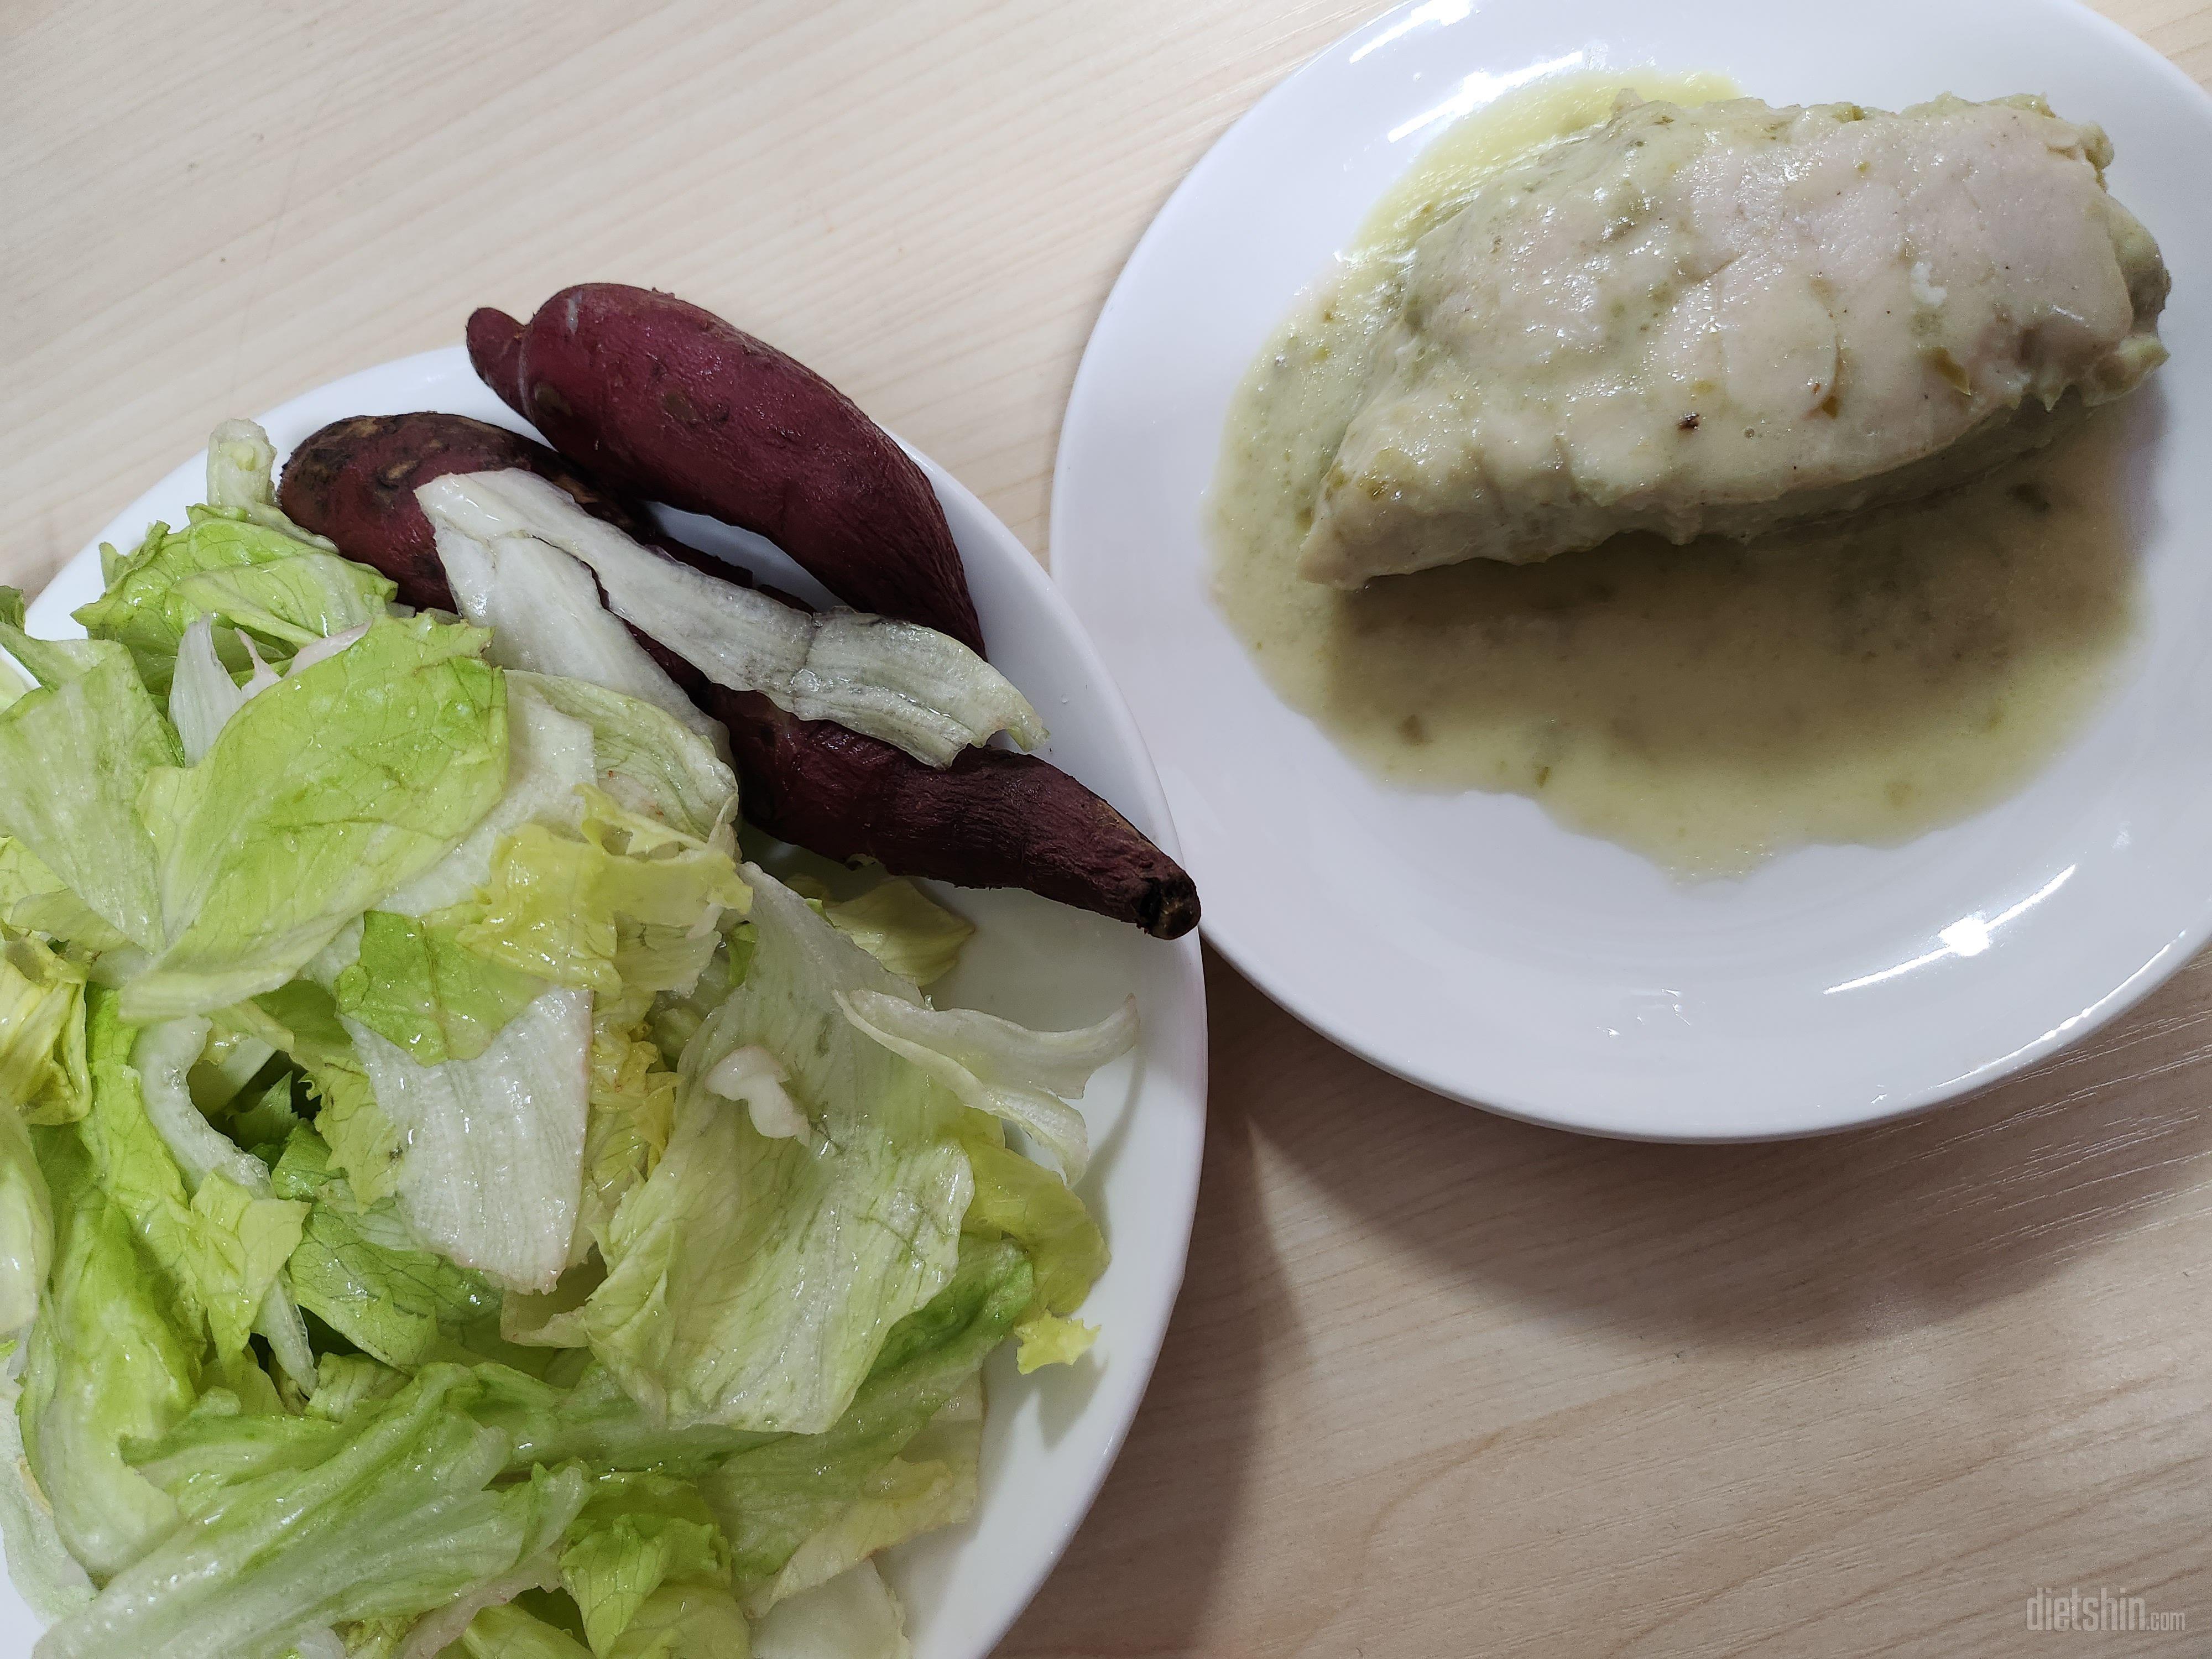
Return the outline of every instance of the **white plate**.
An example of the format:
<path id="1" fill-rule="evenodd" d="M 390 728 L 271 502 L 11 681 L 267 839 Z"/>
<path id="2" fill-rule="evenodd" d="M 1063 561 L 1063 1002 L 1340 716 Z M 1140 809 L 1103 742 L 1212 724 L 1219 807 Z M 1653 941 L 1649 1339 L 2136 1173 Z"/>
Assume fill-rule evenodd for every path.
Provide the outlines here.
<path id="1" fill-rule="evenodd" d="M 1194 169 L 1142 239 L 1103 309 L 1078 376 L 1059 453 L 1051 537 L 1054 574 L 1123 687 L 1153 751 L 1205 899 L 1207 936 L 1278 1001 L 1340 1043 L 1431 1090 L 1528 1119 L 1595 1133 L 1675 1140 L 1809 1134 L 1902 1114 L 2003 1076 L 2118 1014 L 2183 962 L 2212 929 L 2212 506 L 2203 483 L 2212 441 L 2212 232 L 2202 176 L 2212 144 L 2212 102 L 2179 71 L 2113 25 L 2065 0 L 1864 0 L 1817 5 L 1759 0 L 1434 0 L 1399 9 L 1340 42 L 1261 101 Z M 2124 688 L 2083 736 L 2014 799 L 1898 849 L 1817 847 L 1778 859 L 1745 880 L 1680 887 L 1629 851 L 1562 830 L 1522 797 L 1407 794 L 1376 783 L 1268 690 L 1208 600 L 1200 515 L 1230 398 L 1255 351 L 1429 137 L 1532 70 L 1636 66 L 1723 70 L 1771 103 L 1850 100 L 1895 108 L 1952 90 L 1973 99 L 2041 90 L 2060 111 L 2106 124 L 2118 149 L 2112 186 L 2160 235 L 2177 283 L 2163 327 L 2174 360 L 2132 404 L 2148 623 Z"/>
<path id="2" fill-rule="evenodd" d="M 886 1574 L 906 1601 L 917 1659 L 981 1659 L 1026 1604 L 1073 1534 L 1121 1445 L 1155 1361 L 1183 1269 L 1201 1152 L 1206 1059 L 1203 981 L 1195 938 L 1169 944 L 1024 894 L 941 889 L 939 894 L 980 926 L 959 969 L 934 989 L 939 1002 L 981 1007 L 1030 1024 L 1066 1028 L 1101 1017 L 1132 990 L 1139 996 L 1144 1032 L 1138 1053 L 1097 1077 L 1083 1104 L 1097 1152 L 1082 1190 L 1101 1218 L 1114 1257 L 1083 1313 L 1103 1334 L 1085 1362 L 1019 1378 L 1005 1352 L 992 1362 L 979 1516 L 971 1525 L 924 1538 L 885 1559 Z M 925 458 L 917 457 L 944 502 L 997 664 L 1030 695 L 1054 731 L 1044 753 L 1102 794 L 1171 853 L 1177 844 L 1155 775 L 1127 710 L 1072 614 L 1026 549 L 972 494 Z M 522 429 L 453 348 L 386 364 L 310 392 L 260 418 L 282 453 L 326 422 L 350 415 L 443 410 Z M 112 521 L 100 538 L 130 547 L 155 518 L 181 524 L 185 507 L 204 498 L 204 454 L 179 467 Z M 81 635 L 67 614 L 101 590 L 96 546 L 64 568 L 29 611 L 33 633 Z M 686 538 L 775 573 L 787 589 L 811 586 L 758 540 L 684 517 Z M 27 1653 L 39 1626 L 12 1591 L 0 1583 L 0 1653 Z M 231 410 L 208 410 L 210 427 Z"/>

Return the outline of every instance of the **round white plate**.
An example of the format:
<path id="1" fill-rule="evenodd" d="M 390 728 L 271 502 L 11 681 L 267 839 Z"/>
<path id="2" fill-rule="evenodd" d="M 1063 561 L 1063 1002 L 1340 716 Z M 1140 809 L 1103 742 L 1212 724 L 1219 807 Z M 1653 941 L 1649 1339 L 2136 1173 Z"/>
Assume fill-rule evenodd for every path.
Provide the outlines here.
<path id="1" fill-rule="evenodd" d="M 1200 1164 L 1206 1065 L 1204 989 L 1195 937 L 1170 944 L 1022 893 L 935 890 L 979 927 L 958 970 L 932 990 L 940 1004 L 976 1006 L 1036 1026 L 1066 1029 L 1101 1017 L 1132 991 L 1139 997 L 1143 1034 L 1138 1052 L 1097 1077 L 1082 1104 L 1097 1152 L 1081 1189 L 1106 1230 L 1114 1257 L 1083 1313 L 1103 1334 L 1084 1362 L 1019 1377 L 1005 1352 L 992 1362 L 979 1513 L 971 1524 L 921 1539 L 884 1559 L 886 1575 L 906 1602 L 916 1659 L 982 1659 L 1026 1604 L 1073 1534 L 1118 1450 L 1148 1380 L 1182 1273 Z M 997 664 L 1029 694 L 1054 731 L 1044 754 L 1104 796 L 1170 853 L 1177 844 L 1155 774 L 1123 703 L 1069 610 L 1027 550 L 972 494 L 925 458 L 918 457 L 945 507 Z M 282 454 L 326 422 L 349 416 L 439 409 L 524 430 L 453 349 L 393 362 L 325 386 L 259 417 Z M 113 520 L 100 538 L 128 549 L 155 519 L 181 524 L 186 506 L 203 499 L 205 454 L 181 465 Z M 50 636 L 82 635 L 67 613 L 100 592 L 96 545 L 64 567 L 29 611 L 30 632 Z M 685 515 L 676 520 L 687 539 L 768 571 L 789 591 L 821 592 L 759 540 Z M 10 1589 L 0 1583 L 0 1653 L 28 1653 L 39 1626 Z M 208 410 L 210 427 L 231 410 Z"/>
<path id="2" fill-rule="evenodd" d="M 1051 536 L 1054 575 L 1126 691 L 1165 782 L 1215 945 L 1292 1013 L 1371 1061 L 1439 1092 L 1528 1119 L 1601 1133 L 1671 1140 L 1810 1134 L 1899 1115 L 1995 1079 L 2094 1028 L 2146 993 L 2212 933 L 2212 502 L 2203 484 L 2212 447 L 2212 233 L 2202 173 L 2212 149 L 2212 100 L 2151 50 L 2069 0 L 1862 0 L 1823 6 L 1760 0 L 1432 0 L 1396 9 L 1337 44 L 1262 100 L 1193 171 L 1141 240 L 1103 309 L 1078 376 L 1059 453 Z M 1256 350 L 1391 182 L 1446 122 L 1538 74 L 1638 65 L 1722 70 L 1770 103 L 1853 100 L 1895 108 L 1951 91 L 1973 99 L 2039 90 L 2063 112 L 2106 124 L 2118 149 L 2111 186 L 2160 236 L 2177 282 L 2163 327 L 2174 359 L 2130 404 L 2148 624 L 2124 687 L 2086 733 L 2014 799 L 1896 849 L 1820 846 L 1778 858 L 1746 879 L 1682 887 L 1620 847 L 1563 830 L 1522 797 L 1405 793 L 1376 782 L 1267 689 L 1210 602 L 1200 518 L 1230 398 Z"/>

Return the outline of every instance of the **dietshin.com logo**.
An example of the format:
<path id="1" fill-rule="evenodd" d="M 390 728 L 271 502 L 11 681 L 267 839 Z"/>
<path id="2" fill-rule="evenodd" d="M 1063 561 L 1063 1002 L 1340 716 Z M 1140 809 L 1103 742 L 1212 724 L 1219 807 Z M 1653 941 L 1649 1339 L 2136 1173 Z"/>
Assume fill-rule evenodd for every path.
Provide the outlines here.
<path id="1" fill-rule="evenodd" d="M 2150 1609 L 2144 1597 L 2121 1590 L 2116 1595 L 2103 1587 L 2089 1592 L 2075 1588 L 2062 1591 L 2039 1587 L 2027 1604 L 2027 1628 L 2033 1632 L 2110 1633 L 2174 1632 L 2186 1630 L 2186 1615 L 2181 1612 Z"/>

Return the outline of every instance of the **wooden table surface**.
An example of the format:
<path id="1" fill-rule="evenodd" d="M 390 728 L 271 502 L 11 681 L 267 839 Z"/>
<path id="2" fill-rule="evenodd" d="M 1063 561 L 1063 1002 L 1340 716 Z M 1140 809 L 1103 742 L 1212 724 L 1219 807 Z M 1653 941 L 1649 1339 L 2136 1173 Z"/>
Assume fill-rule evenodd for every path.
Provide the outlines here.
<path id="1" fill-rule="evenodd" d="M 2103 1036 L 1978 1099 L 1900 1126 L 1784 1146 L 1690 1150 L 1600 1143 L 1520 1126 L 1431 1098 L 1333 1049 L 1212 959 L 1212 1119 L 1190 1276 L 1149 1399 L 1093 1515 L 1003 1651 L 1012 1656 L 1918 1654 L 2212 1653 L 2212 963 L 2199 962 Z M 1042 555 L 1058 418 L 1089 326 L 1127 250 L 1185 169 L 1261 90 L 1374 9 L 1376 0 L 782 0 L 777 3 L 215 3 L 209 0 L 0 0 L 0 580 L 32 588 L 223 416 L 264 408 L 345 371 L 452 342 L 476 303 L 524 313 L 567 281 L 619 278 L 678 290 L 784 345 L 963 477 Z M 2039 1588 L 2133 1595 L 2184 1633 L 2034 1635 L 2026 1610 Z M 2203 79 L 2212 78 L 2209 0 L 2102 0 L 2106 9 Z"/>

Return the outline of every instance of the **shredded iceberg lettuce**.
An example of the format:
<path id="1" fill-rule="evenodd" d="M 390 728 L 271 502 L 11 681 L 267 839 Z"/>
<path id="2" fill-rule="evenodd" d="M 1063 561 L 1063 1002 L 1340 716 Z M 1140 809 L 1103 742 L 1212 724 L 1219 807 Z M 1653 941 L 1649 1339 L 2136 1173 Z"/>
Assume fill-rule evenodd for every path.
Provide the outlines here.
<path id="1" fill-rule="evenodd" d="M 341 1425 L 328 1455 L 305 1467 L 279 1466 L 231 1486 L 107 1583 L 95 1601 L 46 1633 L 35 1659 L 96 1659 L 131 1652 L 159 1652 L 182 1659 L 276 1659 L 306 1632 L 341 1621 L 416 1616 L 434 1610 L 544 1551 L 565 1529 L 585 1498 L 586 1474 L 575 1468 L 536 1474 L 515 1486 L 494 1486 L 507 1462 L 505 1436 L 474 1423 L 451 1398 L 468 1378 L 459 1368 L 433 1366 L 380 1409 Z"/>
<path id="2" fill-rule="evenodd" d="M 887 971 L 766 872 L 747 866 L 756 945 L 746 977 L 686 1047 L 670 1146 L 650 1176 L 622 1203 L 604 1248 L 608 1275 L 580 1315 L 592 1352 L 647 1406 L 675 1421 L 813 1433 L 828 1428 L 846 1408 L 891 1326 L 932 1297 L 951 1276 L 973 1179 L 957 1134 L 957 1103 L 925 1074 L 848 1028 L 833 1000 L 839 988 L 896 983 Z M 802 1138 L 764 1138 L 743 1110 L 709 1089 L 706 1077 L 728 1053 L 750 1045 L 766 1048 L 786 1069 L 790 1093 L 809 1114 L 815 1133 Z"/>
<path id="3" fill-rule="evenodd" d="M 102 598 L 73 613 L 92 638 L 123 646 L 152 695 L 168 696 L 185 632 L 200 617 L 252 634 L 270 658 L 281 661 L 312 641 L 359 628 L 385 616 L 395 586 L 379 574 L 298 539 L 295 534 L 202 507 L 181 532 L 156 523 L 137 549 L 122 559 Z M 228 666 L 240 672 L 249 667 L 242 646 L 233 645 Z"/>
<path id="4" fill-rule="evenodd" d="M 629 811 L 661 822 L 702 842 L 714 842 L 717 832 L 733 821 L 738 806 L 737 779 L 727 763 L 699 732 L 661 708 L 581 678 L 516 672 L 507 676 L 513 695 L 532 694 L 562 714 L 590 727 L 598 777 L 592 780 Z"/>
<path id="5" fill-rule="evenodd" d="M 282 1196 L 307 1202 L 312 1206 L 289 1271 L 299 1304 L 348 1341 L 386 1366 L 411 1369 L 438 1357 L 450 1357 L 469 1331 L 498 1319 L 500 1294 L 488 1280 L 422 1248 L 404 1223 L 393 1200 L 366 1206 L 332 1165 L 330 1152 L 312 1131 L 295 1129 L 271 1174 L 274 1189 Z"/>
<path id="6" fill-rule="evenodd" d="M 422 1066 L 475 1060 L 487 1050 L 514 1019 L 549 988 L 544 981 L 464 947 L 455 928 L 381 910 L 368 913 L 358 956 L 335 980 L 335 1000 L 341 1014 L 401 1049 L 407 1058 Z"/>
<path id="7" fill-rule="evenodd" d="M 1036 1139 L 1053 1155 L 1069 1182 L 1079 1181 L 1090 1158 L 1086 1127 L 1081 1113 L 1060 1096 L 1081 1096 L 1092 1073 L 1133 1046 L 1138 1029 L 1134 1000 L 1095 1026 L 1066 1032 L 1039 1032 L 976 1011 L 929 1009 L 910 995 L 858 988 L 836 993 L 838 1006 L 856 1029 L 944 1084 L 967 1105 L 1017 1125 Z"/>
<path id="8" fill-rule="evenodd" d="M 206 478 L 207 507 L 216 511 L 239 517 L 322 551 L 337 553 L 337 544 L 296 525 L 276 503 L 273 476 L 276 453 L 265 431 L 255 422 L 232 419 L 218 425 L 210 436 Z"/>
<path id="9" fill-rule="evenodd" d="M 975 930 L 909 881 L 792 888 L 738 857 L 739 794 L 725 739 L 615 614 L 641 618 L 708 674 L 901 740 L 939 764 L 1000 728 L 1034 740 L 1036 713 L 994 669 L 929 631 L 708 589 L 515 474 L 425 492 L 463 622 L 393 606 L 394 585 L 283 512 L 266 434 L 228 422 L 210 439 L 207 505 L 104 560 L 106 591 L 77 613 L 91 638 L 53 642 L 27 634 L 21 594 L 0 588 L 0 1534 L 11 1579 L 52 1626 L 33 1659 L 900 1659 L 903 1612 L 872 1563 L 879 1552 L 973 1513 L 982 1478 L 985 1359 L 1012 1342 L 1022 1369 L 1076 1358 L 1094 1334 L 1075 1317 L 1108 1260 L 1104 1236 L 1076 1193 L 1089 1139 L 1074 1099 L 1134 1035 L 1132 1010 L 1079 1032 L 1038 1032 L 925 1000 Z"/>
<path id="10" fill-rule="evenodd" d="M 200 1378 L 201 1344 L 157 1275 L 150 1273 L 129 1214 L 104 1191 L 74 1127 L 37 1131 L 54 1206 L 55 1259 L 50 1289 L 29 1340 L 21 1412 L 27 1467 L 50 1508 L 55 1530 L 70 1553 L 94 1577 L 105 1579 L 128 1566 L 173 1528 L 179 1517 L 174 1502 L 131 1468 L 122 1455 L 125 1442 L 161 1434 L 191 1408 Z"/>
<path id="11" fill-rule="evenodd" d="M 34 1318 L 53 1258 L 54 1229 L 52 1205 L 43 1170 L 39 1165 L 27 1127 L 19 1114 L 0 1100 L 0 1342 L 13 1342 Z"/>
<path id="12" fill-rule="evenodd" d="M 406 1148 L 397 1180 L 398 1206 L 415 1237 L 448 1259 L 520 1290 L 550 1289 L 565 1266 L 580 1207 L 582 1162 L 587 1109 L 591 1000 L 587 993 L 556 987 L 538 996 L 474 1058 L 422 1066 L 364 1025 L 349 1028 L 381 1107 L 398 1130 Z"/>
<path id="13" fill-rule="evenodd" d="M 962 948 L 975 931 L 973 925 L 936 902 L 908 880 L 891 877 L 853 899 L 825 902 L 824 918 L 896 975 L 919 987 L 927 987 L 956 967 Z"/>
<path id="14" fill-rule="evenodd" d="M 350 647 L 252 699 L 231 719 L 197 766 L 152 768 L 137 804 L 156 851 L 163 945 L 147 969 L 125 987 L 125 1013 L 141 1021 L 211 1012 L 282 987 L 367 908 L 448 853 L 497 800 L 507 775 L 505 694 L 498 674 L 481 660 L 482 633 L 422 618 L 379 622 Z"/>
<path id="15" fill-rule="evenodd" d="M 911 1647 L 905 1636 L 903 1608 L 872 1561 L 861 1563 L 829 1583 L 781 1604 L 768 1614 L 756 1628 L 751 1652 L 754 1659 L 910 1659 Z"/>
<path id="16" fill-rule="evenodd" d="M 98 946 L 114 939 L 145 949 L 157 948 L 163 938 L 157 850 L 137 811 L 139 793 L 155 772 L 183 758 L 178 739 L 140 681 L 126 653 L 118 646 L 82 641 L 34 649 L 39 643 L 0 623 L 0 643 L 36 675 L 40 685 L 0 710 L 0 831 L 18 843 L 35 866 L 24 868 L 24 889 L 33 893 L 41 872 L 100 923 L 100 935 L 84 942 Z"/>
<path id="17" fill-rule="evenodd" d="M 540 821 L 529 823 L 505 840 L 481 898 L 438 914 L 457 926 L 459 941 L 480 955 L 547 980 L 617 996 L 627 984 L 649 989 L 689 989 L 717 945 L 716 927 L 725 911 L 744 915 L 750 896 L 726 848 L 629 811 L 604 792 L 585 786 L 580 832 L 571 835 Z"/>
<path id="18" fill-rule="evenodd" d="M 531 538 L 484 544 L 441 526 L 435 532 L 436 546 L 458 607 L 464 617 L 493 632 L 492 658 L 504 668 L 549 676 L 571 676 L 657 708 L 710 744 L 726 743 L 726 733 L 696 707 L 620 621 L 605 608 L 590 573 L 564 554 Z"/>
<path id="19" fill-rule="evenodd" d="M 0 1108 L 11 1108 L 32 1124 L 76 1121 L 88 1109 L 90 1086 L 87 1059 L 84 995 L 87 978 L 83 968 L 35 937 L 0 940 Z"/>
<path id="20" fill-rule="evenodd" d="M 417 489 L 416 499 L 439 533 L 441 550 L 465 541 L 481 549 L 495 580 L 502 561 L 530 554 L 542 563 L 566 556 L 590 568 L 615 615 L 639 627 L 719 684 L 740 691 L 757 691 L 800 719 L 830 720 L 897 746 L 932 765 L 945 766 L 963 750 L 1004 730 L 1024 748 L 1036 748 L 1047 735 L 1036 711 L 1014 686 L 967 647 L 925 626 L 854 611 L 805 612 L 753 589 L 709 576 L 633 539 L 582 510 L 564 491 L 526 471 L 441 476 Z"/>

